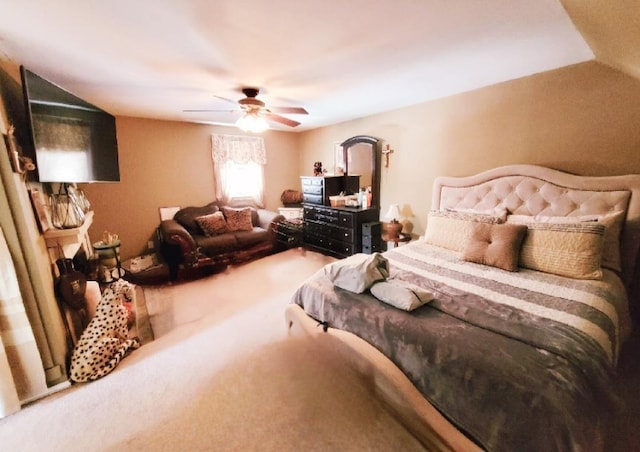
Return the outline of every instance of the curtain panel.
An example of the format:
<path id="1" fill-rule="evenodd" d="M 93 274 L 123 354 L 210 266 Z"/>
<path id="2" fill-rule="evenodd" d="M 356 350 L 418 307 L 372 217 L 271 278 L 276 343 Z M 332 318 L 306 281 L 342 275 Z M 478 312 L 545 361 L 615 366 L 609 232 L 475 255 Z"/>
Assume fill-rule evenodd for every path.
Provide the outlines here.
<path id="1" fill-rule="evenodd" d="M 2 228 L 0 228 L 0 418 L 19 410 L 21 403 L 42 395 L 46 392 L 46 384 L 43 366 L 35 339 L 28 319 L 20 292 L 17 276 Z"/>
<path id="2" fill-rule="evenodd" d="M 212 134 L 212 155 L 216 194 L 216 199 L 220 202 L 227 205 L 252 205 L 256 207 L 264 207 L 264 186 L 263 167 L 267 163 L 265 143 L 263 137 Z M 260 165 L 260 180 L 252 179 L 251 183 L 256 187 L 254 193 L 240 198 L 234 197 L 229 188 L 231 184 L 229 179 L 233 173 L 230 168 L 235 165 L 248 165 L 255 164 Z"/>

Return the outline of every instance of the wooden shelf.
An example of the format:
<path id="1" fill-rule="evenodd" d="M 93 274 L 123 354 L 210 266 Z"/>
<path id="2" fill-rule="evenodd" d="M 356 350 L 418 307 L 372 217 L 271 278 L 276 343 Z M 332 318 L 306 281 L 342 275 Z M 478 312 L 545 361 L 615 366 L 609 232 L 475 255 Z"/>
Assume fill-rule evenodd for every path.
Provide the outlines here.
<path id="1" fill-rule="evenodd" d="M 90 211 L 85 214 L 84 223 L 79 228 L 63 229 L 50 229 L 44 232 L 44 236 L 50 259 L 53 264 L 60 257 L 58 249 L 59 245 L 62 249 L 65 257 L 72 259 L 81 247 L 89 257 L 92 253 L 92 248 L 88 234 L 88 230 L 92 223 L 94 211 Z"/>

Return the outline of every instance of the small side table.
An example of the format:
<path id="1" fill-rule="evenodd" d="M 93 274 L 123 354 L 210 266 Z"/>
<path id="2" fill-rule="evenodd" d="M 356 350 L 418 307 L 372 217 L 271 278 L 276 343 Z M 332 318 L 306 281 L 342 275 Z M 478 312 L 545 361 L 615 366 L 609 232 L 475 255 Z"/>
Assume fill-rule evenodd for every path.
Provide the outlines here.
<path id="1" fill-rule="evenodd" d="M 400 235 L 396 238 L 391 238 L 389 237 L 385 234 L 382 235 L 382 240 L 385 242 L 393 242 L 393 248 L 397 247 L 399 243 L 401 243 L 408 242 L 412 240 L 412 238 L 410 234 L 406 234 L 400 233 Z"/>
<path id="2" fill-rule="evenodd" d="M 283 220 L 277 223 L 275 229 L 276 239 L 281 248 L 286 249 L 302 246 L 302 239 L 303 223 L 301 219 L 295 218 Z"/>
<path id="3" fill-rule="evenodd" d="M 121 278 L 124 274 L 122 267 L 119 253 L 120 241 L 117 241 L 111 244 L 106 244 L 103 242 L 97 242 L 93 244 L 93 248 L 98 254 L 101 266 L 104 268 L 100 278 L 103 283 L 110 283 Z"/>

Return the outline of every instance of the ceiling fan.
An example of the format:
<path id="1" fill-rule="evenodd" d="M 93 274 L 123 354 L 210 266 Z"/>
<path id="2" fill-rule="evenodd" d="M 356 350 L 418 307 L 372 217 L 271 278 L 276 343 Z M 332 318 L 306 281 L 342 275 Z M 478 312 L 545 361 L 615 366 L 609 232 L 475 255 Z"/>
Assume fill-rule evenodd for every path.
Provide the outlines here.
<path id="1" fill-rule="evenodd" d="M 292 120 L 276 113 L 287 114 L 309 114 L 303 107 L 267 107 L 264 102 L 258 99 L 259 89 L 246 87 L 241 90 L 246 97 L 236 101 L 218 96 L 214 96 L 231 103 L 237 104 L 239 108 L 232 110 L 196 110 L 192 109 L 188 110 L 184 110 L 184 112 L 244 112 L 243 117 L 238 121 L 241 121 L 246 118 L 253 119 L 263 118 L 267 120 L 279 123 L 291 127 L 299 126 L 300 122 Z"/>

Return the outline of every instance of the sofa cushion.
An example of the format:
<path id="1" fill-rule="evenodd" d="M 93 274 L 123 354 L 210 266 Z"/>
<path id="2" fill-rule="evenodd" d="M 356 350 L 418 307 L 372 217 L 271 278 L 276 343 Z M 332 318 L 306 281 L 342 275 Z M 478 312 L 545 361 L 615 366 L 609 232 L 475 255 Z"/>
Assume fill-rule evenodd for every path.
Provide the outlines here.
<path id="1" fill-rule="evenodd" d="M 212 214 L 196 217 L 196 222 L 204 232 L 206 236 L 213 236 L 225 233 L 228 231 L 227 224 L 224 216 L 222 212 L 219 211 Z"/>
<path id="2" fill-rule="evenodd" d="M 203 234 L 202 230 L 197 223 L 196 218 L 202 216 L 213 214 L 219 210 L 218 206 L 214 203 L 210 203 L 204 206 L 198 207 L 191 206 L 183 208 L 174 215 L 174 219 L 186 229 L 190 234 Z"/>
<path id="3" fill-rule="evenodd" d="M 244 208 L 221 207 L 227 223 L 227 227 L 229 231 L 251 231 L 253 227 L 251 208 L 248 207 Z"/>
<path id="4" fill-rule="evenodd" d="M 198 246 L 203 253 L 208 256 L 215 256 L 215 255 L 233 251 L 238 248 L 238 241 L 233 233 L 227 233 L 209 237 L 203 236 L 195 236 L 194 238 Z"/>
<path id="5" fill-rule="evenodd" d="M 269 232 L 263 228 L 257 227 L 253 227 L 251 231 L 237 231 L 233 233 L 238 241 L 238 246 L 243 249 L 250 247 L 256 244 L 269 241 Z"/>

